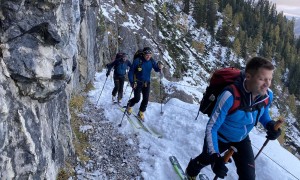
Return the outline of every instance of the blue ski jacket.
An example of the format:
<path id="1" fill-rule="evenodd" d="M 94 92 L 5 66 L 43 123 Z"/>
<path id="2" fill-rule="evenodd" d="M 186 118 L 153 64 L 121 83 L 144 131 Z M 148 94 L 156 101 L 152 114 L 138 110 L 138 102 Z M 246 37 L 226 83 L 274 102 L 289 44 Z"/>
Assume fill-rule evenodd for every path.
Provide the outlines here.
<path id="1" fill-rule="evenodd" d="M 132 84 L 135 82 L 150 82 L 150 79 L 152 67 L 156 72 L 160 72 L 160 70 L 156 61 L 153 59 L 152 58 L 149 60 L 148 61 L 143 58 L 145 57 L 139 57 L 135 59 L 134 59 L 131 67 L 128 74 L 128 78 L 130 83 Z"/>
<path id="2" fill-rule="evenodd" d="M 242 72 L 241 75 L 235 83 L 241 94 L 241 103 L 240 107 L 252 106 L 265 100 L 265 98 L 269 98 L 268 104 L 265 106 L 261 106 L 259 110 L 250 111 L 246 111 L 241 109 L 235 110 L 232 114 L 228 114 L 228 111 L 232 106 L 234 102 L 234 96 L 230 90 L 225 90 L 217 99 L 217 101 L 211 116 L 207 124 L 205 133 L 208 146 L 208 152 L 211 154 L 215 153 L 219 153 L 218 140 L 226 143 L 231 142 L 239 142 L 246 138 L 249 133 L 253 128 L 257 120 L 265 127 L 268 122 L 272 120 L 269 115 L 269 108 L 271 103 L 273 99 L 273 93 L 269 88 L 267 94 L 263 96 L 257 97 L 253 102 L 251 93 L 246 91 L 245 86 L 244 88 L 245 76 Z"/>

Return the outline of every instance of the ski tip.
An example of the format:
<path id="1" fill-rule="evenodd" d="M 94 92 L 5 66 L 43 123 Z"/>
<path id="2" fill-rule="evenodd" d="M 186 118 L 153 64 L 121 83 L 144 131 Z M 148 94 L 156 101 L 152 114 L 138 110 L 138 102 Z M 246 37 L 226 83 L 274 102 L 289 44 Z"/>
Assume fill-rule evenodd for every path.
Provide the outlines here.
<path id="1" fill-rule="evenodd" d="M 169 159 L 172 160 L 177 159 L 175 156 L 171 155 L 170 154 Z"/>
<path id="2" fill-rule="evenodd" d="M 209 180 L 209 178 L 204 174 L 199 174 L 199 180 Z"/>

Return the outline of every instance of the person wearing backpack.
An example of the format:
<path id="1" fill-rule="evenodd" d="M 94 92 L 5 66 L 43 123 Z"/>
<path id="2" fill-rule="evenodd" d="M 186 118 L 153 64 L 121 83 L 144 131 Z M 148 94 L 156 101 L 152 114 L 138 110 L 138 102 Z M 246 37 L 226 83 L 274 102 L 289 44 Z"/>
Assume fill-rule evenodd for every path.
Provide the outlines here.
<path id="1" fill-rule="evenodd" d="M 239 92 L 240 96 L 240 106 L 233 112 L 228 113 L 235 101 L 232 88 L 227 86 L 216 99 L 217 99 L 216 103 L 213 109 L 208 122 L 206 128 L 202 153 L 193 159 L 190 160 L 185 171 L 189 179 L 196 179 L 197 176 L 202 168 L 210 164 L 213 171 L 218 178 L 223 178 L 227 175 L 228 169 L 225 165 L 224 160 L 220 155 L 227 150 L 230 146 L 234 146 L 238 150 L 232 156 L 235 163 L 239 179 L 244 180 L 255 180 L 255 168 L 254 155 L 249 136 L 249 132 L 251 131 L 258 121 L 267 129 L 267 139 L 274 140 L 278 138 L 281 133 L 281 129 L 275 130 L 275 121 L 271 120 L 269 113 L 269 108 L 273 98 L 273 92 L 269 89 L 273 75 L 274 65 L 268 60 L 261 57 L 254 57 L 248 61 L 244 71 L 242 71 L 237 79 L 233 84 Z M 263 103 L 267 101 L 267 105 Z"/>
<path id="2" fill-rule="evenodd" d="M 139 102 L 141 97 L 141 92 L 143 97 L 139 110 L 138 115 L 139 119 L 143 121 L 144 119 L 144 113 L 146 110 L 149 98 L 150 90 L 150 78 L 152 69 L 154 69 L 154 71 L 159 72 L 163 69 L 164 65 L 160 62 L 161 61 L 157 62 L 152 58 L 152 51 L 150 47 L 144 47 L 142 56 L 136 56 L 137 58 L 133 60 L 133 62 L 128 74 L 128 78 L 132 88 L 133 88 L 134 93 L 134 97 L 128 101 L 127 108 L 126 110 L 128 114 L 132 114 L 132 108 L 135 104 Z"/>
<path id="3" fill-rule="evenodd" d="M 107 70 L 106 77 L 108 77 L 112 68 L 114 68 L 114 73 L 113 77 L 114 81 L 114 87 L 112 91 L 112 101 L 115 102 L 120 102 L 123 96 L 123 88 L 125 79 L 126 71 L 126 70 L 130 68 L 131 64 L 132 63 L 128 60 L 127 55 L 126 53 L 118 53 L 116 56 L 116 57 L 115 61 L 112 62 L 107 65 L 106 64 Z M 116 96 L 118 92 L 118 97 L 116 97 Z"/>

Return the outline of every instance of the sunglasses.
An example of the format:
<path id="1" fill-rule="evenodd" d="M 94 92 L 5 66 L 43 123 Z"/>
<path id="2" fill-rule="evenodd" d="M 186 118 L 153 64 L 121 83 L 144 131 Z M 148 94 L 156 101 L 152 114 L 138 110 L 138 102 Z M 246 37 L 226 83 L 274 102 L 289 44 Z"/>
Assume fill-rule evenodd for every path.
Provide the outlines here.
<path id="1" fill-rule="evenodd" d="M 146 54 L 152 54 L 152 51 L 151 50 L 147 50 L 142 53 Z"/>

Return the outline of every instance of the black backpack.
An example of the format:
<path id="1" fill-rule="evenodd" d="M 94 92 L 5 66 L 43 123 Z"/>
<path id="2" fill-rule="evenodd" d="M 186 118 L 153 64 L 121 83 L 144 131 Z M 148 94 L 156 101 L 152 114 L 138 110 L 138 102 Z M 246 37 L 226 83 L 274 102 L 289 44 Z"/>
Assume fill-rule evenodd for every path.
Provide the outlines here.
<path id="1" fill-rule="evenodd" d="M 143 49 L 138 49 L 135 53 L 133 59 L 134 61 L 137 57 L 138 58 L 143 56 Z"/>

